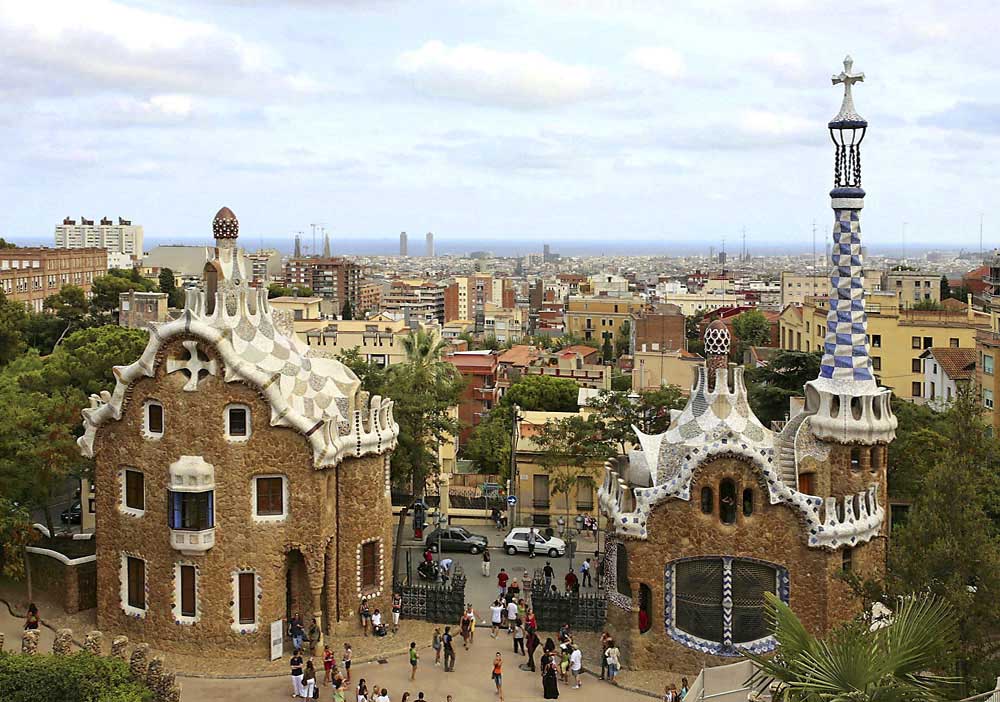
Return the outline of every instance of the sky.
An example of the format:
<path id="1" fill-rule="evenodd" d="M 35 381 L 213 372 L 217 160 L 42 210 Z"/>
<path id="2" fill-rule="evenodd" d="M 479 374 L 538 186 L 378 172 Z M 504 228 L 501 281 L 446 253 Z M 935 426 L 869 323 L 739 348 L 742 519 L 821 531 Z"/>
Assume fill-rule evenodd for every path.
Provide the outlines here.
<path id="1" fill-rule="evenodd" d="M 984 213 L 986 247 L 1000 243 L 1000 213 L 989 208 L 1000 185 L 1000 60 L 995 33 L 1000 11 L 990 2 L 767 0 L 749 2 L 636 0 L 169 0 L 0 0 L 0 237 L 47 237 L 64 216 L 123 216 L 145 226 L 146 237 L 207 240 L 213 215 L 224 204 L 236 211 L 244 236 L 283 237 L 321 222 L 333 238 L 387 238 L 409 231 L 411 246 L 432 230 L 438 240 L 617 241 L 675 242 L 736 243 L 744 226 L 750 243 L 806 248 L 814 221 L 825 238 L 831 226 L 832 146 L 825 125 L 839 109 L 843 89 L 830 84 L 848 52 L 866 80 L 854 89 L 856 109 L 871 123 L 864 145 L 862 240 L 875 247 L 897 246 L 905 235 L 907 245 L 977 248 L 980 213 Z"/>

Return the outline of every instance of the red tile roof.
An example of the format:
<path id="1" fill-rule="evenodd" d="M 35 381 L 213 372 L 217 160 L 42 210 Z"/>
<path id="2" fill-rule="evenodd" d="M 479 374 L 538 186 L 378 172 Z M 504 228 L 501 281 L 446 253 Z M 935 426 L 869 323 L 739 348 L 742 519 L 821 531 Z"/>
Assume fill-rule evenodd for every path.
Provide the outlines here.
<path id="1" fill-rule="evenodd" d="M 976 350 L 971 348 L 933 347 L 923 353 L 921 357 L 932 356 L 953 381 L 968 380 L 974 375 L 976 364 Z"/>

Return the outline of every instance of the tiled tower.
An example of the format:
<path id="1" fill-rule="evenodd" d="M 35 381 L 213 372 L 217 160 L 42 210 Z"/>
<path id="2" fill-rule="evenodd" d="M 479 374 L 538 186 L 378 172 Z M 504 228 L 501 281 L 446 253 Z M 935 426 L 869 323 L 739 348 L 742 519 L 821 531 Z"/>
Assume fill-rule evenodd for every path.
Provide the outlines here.
<path id="1" fill-rule="evenodd" d="M 890 442 L 894 437 L 897 421 L 891 410 L 889 389 L 879 387 L 873 375 L 868 341 L 860 231 L 860 214 L 866 193 L 861 186 L 861 144 L 869 125 L 855 110 L 852 93 L 853 83 L 864 81 L 864 74 L 852 72 L 853 62 L 849 55 L 844 61 L 844 70 L 832 78 L 834 84 L 844 84 L 844 97 L 840 111 L 828 125 L 835 148 L 835 170 L 834 187 L 830 194 L 835 217 L 833 238 L 831 284 L 824 348 L 819 377 L 806 386 L 807 410 L 815 413 L 812 421 L 813 433 L 819 438 L 837 442 L 869 444 Z"/>

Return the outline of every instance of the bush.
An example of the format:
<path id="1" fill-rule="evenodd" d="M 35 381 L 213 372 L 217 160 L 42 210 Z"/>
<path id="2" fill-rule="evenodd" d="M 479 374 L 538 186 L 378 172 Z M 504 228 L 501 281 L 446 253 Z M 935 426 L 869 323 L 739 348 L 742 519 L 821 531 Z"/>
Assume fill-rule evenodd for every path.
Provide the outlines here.
<path id="1" fill-rule="evenodd" d="M 119 659 L 96 656 L 85 652 L 77 652 L 67 656 L 39 655 L 32 656 L 10 653 L 0 653 L 0 700 L 7 702 L 36 702 L 40 700 L 58 700 L 62 702 L 150 702 L 153 698 L 152 692 L 143 684 L 132 680 L 127 663 Z"/>

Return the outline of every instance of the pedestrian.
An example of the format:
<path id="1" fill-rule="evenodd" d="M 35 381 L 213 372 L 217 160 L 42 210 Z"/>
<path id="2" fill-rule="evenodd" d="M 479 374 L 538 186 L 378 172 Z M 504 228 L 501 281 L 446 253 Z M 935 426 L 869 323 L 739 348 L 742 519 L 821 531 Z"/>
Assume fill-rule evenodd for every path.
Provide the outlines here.
<path id="1" fill-rule="evenodd" d="M 293 616 L 289 624 L 289 628 L 288 632 L 293 644 L 293 650 L 302 650 L 305 638 L 305 631 L 302 625 L 300 616 L 297 612 Z"/>
<path id="2" fill-rule="evenodd" d="M 333 682 L 333 702 L 345 702 L 344 683 L 343 679 L 338 672 L 334 677 Z"/>
<path id="3" fill-rule="evenodd" d="M 400 592 L 393 593 L 392 606 L 392 611 L 393 633 L 398 632 L 400 615 L 402 606 L 402 598 Z"/>
<path id="4" fill-rule="evenodd" d="M 513 601 L 517 599 L 520 593 L 521 589 L 517 580 L 518 579 L 513 579 L 508 589 L 506 595 L 508 602 Z"/>
<path id="5" fill-rule="evenodd" d="M 379 609 L 375 608 L 371 616 L 371 620 L 372 632 L 374 636 L 385 636 L 386 634 L 385 628 L 382 622 L 382 615 Z"/>
<path id="6" fill-rule="evenodd" d="M 499 593 L 502 596 L 506 595 L 507 589 L 507 584 L 509 580 L 509 576 L 506 572 L 504 568 L 501 568 L 497 578 Z"/>
<path id="7" fill-rule="evenodd" d="M 529 607 L 527 611 L 525 624 L 527 629 L 537 630 L 538 627 L 536 617 L 534 613 L 533 608 Z"/>
<path id="8" fill-rule="evenodd" d="M 549 561 L 547 561 L 543 569 L 543 573 L 545 584 L 546 590 L 550 589 L 554 575 L 554 570 L 551 565 Z"/>
<path id="9" fill-rule="evenodd" d="M 581 565 L 582 583 L 582 587 L 587 587 L 592 586 L 591 567 L 590 559 L 587 557 Z"/>
<path id="10" fill-rule="evenodd" d="M 571 593 L 576 591 L 578 584 L 578 580 L 575 574 L 572 570 L 569 570 L 566 575 L 564 579 L 565 583 L 565 589 L 567 593 Z"/>
<path id="11" fill-rule="evenodd" d="M 485 577 L 489 577 L 490 573 L 490 568 L 491 558 L 488 546 L 483 551 L 481 568 L 482 570 L 482 575 Z"/>
<path id="12" fill-rule="evenodd" d="M 528 659 L 527 666 L 528 670 L 535 672 L 534 653 L 540 644 L 540 640 L 534 627 L 527 627 L 527 653 Z"/>
<path id="13" fill-rule="evenodd" d="M 453 644 L 453 638 L 450 632 L 450 626 L 446 626 L 442 640 L 444 652 L 444 668 L 445 672 L 454 672 L 455 654 Z"/>
<path id="14" fill-rule="evenodd" d="M 441 575 L 442 580 L 445 581 L 451 576 L 451 568 L 453 564 L 453 558 L 447 557 L 440 561 Z"/>
<path id="15" fill-rule="evenodd" d="M 530 528 L 527 537 L 527 541 L 529 558 L 535 558 L 536 534 L 534 528 Z"/>
<path id="16" fill-rule="evenodd" d="M 525 634 L 523 622 L 518 618 L 515 622 L 515 626 L 513 636 L 513 648 L 515 654 L 519 652 L 523 655 L 526 655 L 525 646 Z"/>
<path id="17" fill-rule="evenodd" d="M 678 702 L 677 696 L 674 689 L 674 685 L 672 683 L 665 685 L 665 691 L 663 697 L 663 702 Z"/>
<path id="18" fill-rule="evenodd" d="M 567 643 L 560 644 L 559 665 L 560 679 L 564 682 L 568 682 L 568 678 L 570 659 L 570 645 Z"/>
<path id="19" fill-rule="evenodd" d="M 687 677 L 682 677 L 681 682 L 681 687 L 679 691 L 679 699 L 683 700 L 685 699 L 689 689 L 689 685 Z"/>
<path id="20" fill-rule="evenodd" d="M 608 680 L 614 684 L 620 667 L 620 659 L 621 653 L 613 639 L 608 641 L 608 647 L 604 652 L 604 656 L 607 660 Z"/>
<path id="21" fill-rule="evenodd" d="M 582 652 L 579 647 L 574 647 L 570 655 L 570 667 L 574 681 L 574 689 L 580 688 L 582 684 L 581 676 L 582 672 Z"/>
<path id="22" fill-rule="evenodd" d="M 507 619 L 508 629 L 507 627 L 508 634 L 513 634 L 515 622 L 518 617 L 518 609 L 516 601 L 511 600 L 507 605 Z"/>
<path id="23" fill-rule="evenodd" d="M 325 644 L 323 654 L 324 675 L 323 684 L 329 684 L 333 676 L 333 669 L 335 666 L 335 657 L 329 645 Z"/>
<path id="24" fill-rule="evenodd" d="M 600 637 L 600 641 L 602 654 L 601 661 L 601 670 L 600 679 L 604 680 L 606 678 L 607 664 L 608 664 L 607 660 L 606 651 L 611 640 L 610 634 L 606 631 L 603 631 Z"/>
<path id="25" fill-rule="evenodd" d="M 371 616 L 368 602 L 366 599 L 362 598 L 359 611 L 361 622 L 363 628 L 364 636 L 368 636 L 369 627 Z"/>
<path id="26" fill-rule="evenodd" d="M 290 670 L 293 688 L 293 697 L 303 697 L 302 678 L 303 680 L 303 660 L 299 649 L 295 649 L 290 660 Z"/>
<path id="27" fill-rule="evenodd" d="M 502 685 L 502 657 L 501 652 L 497 651 L 493 662 L 492 677 L 496 687 L 496 692 L 498 696 L 499 702 L 503 702 L 504 699 Z"/>
<path id="28" fill-rule="evenodd" d="M 409 655 L 411 670 L 410 680 L 414 681 L 419 658 L 419 655 L 417 651 L 415 642 L 410 642 Z"/>
<path id="29" fill-rule="evenodd" d="M 432 637 L 432 648 L 435 652 L 435 660 L 434 665 L 436 666 L 440 665 L 441 652 L 442 648 L 442 640 L 439 628 L 435 628 Z"/>
<path id="30" fill-rule="evenodd" d="M 390 702 L 390 700 L 387 689 L 383 687 L 381 690 L 379 695 L 375 698 L 375 702 Z"/>
<path id="31" fill-rule="evenodd" d="M 357 688 L 357 702 L 368 702 L 368 691 L 365 679 L 360 679 Z"/>
<path id="32" fill-rule="evenodd" d="M 408 702 L 410 695 L 409 691 L 405 691 L 401 699 L 401 702 Z"/>
<path id="33" fill-rule="evenodd" d="M 24 626 L 24 630 L 36 630 L 39 628 L 40 618 L 36 604 L 32 602 L 28 606 L 26 618 Z"/>
<path id="34" fill-rule="evenodd" d="M 306 662 L 305 670 L 302 679 L 302 687 L 305 699 L 313 699 L 316 688 L 316 673 L 313 662 L 311 659 Z"/>
<path id="35" fill-rule="evenodd" d="M 541 661 L 543 692 L 543 699 L 558 699 L 559 695 L 558 686 L 558 670 L 555 656 L 552 653 L 548 646 L 552 639 L 549 639 L 546 646 L 546 652 L 543 656 Z"/>
<path id="36" fill-rule="evenodd" d="M 344 652 L 342 658 L 345 671 L 345 683 L 349 683 L 351 680 L 351 670 L 352 648 L 350 643 L 344 643 Z"/>
<path id="37" fill-rule="evenodd" d="M 476 615 L 474 611 L 471 603 L 468 602 L 466 612 L 469 617 L 470 622 L 469 631 L 469 645 L 472 645 L 474 642 L 474 634 L 476 626 Z"/>
<path id="38" fill-rule="evenodd" d="M 465 650 L 468 650 L 473 622 L 474 615 L 471 612 L 471 605 L 468 605 L 460 621 L 460 633 L 463 640 L 463 646 Z"/>
<path id="39" fill-rule="evenodd" d="M 491 638 L 497 638 L 499 628 L 503 620 L 504 607 L 501 605 L 499 600 L 495 600 L 490 607 L 491 615 Z"/>
<path id="40" fill-rule="evenodd" d="M 315 656 L 317 645 L 318 647 L 321 636 L 320 630 L 315 618 L 312 618 L 308 633 L 308 637 L 310 648 L 310 655 Z"/>

